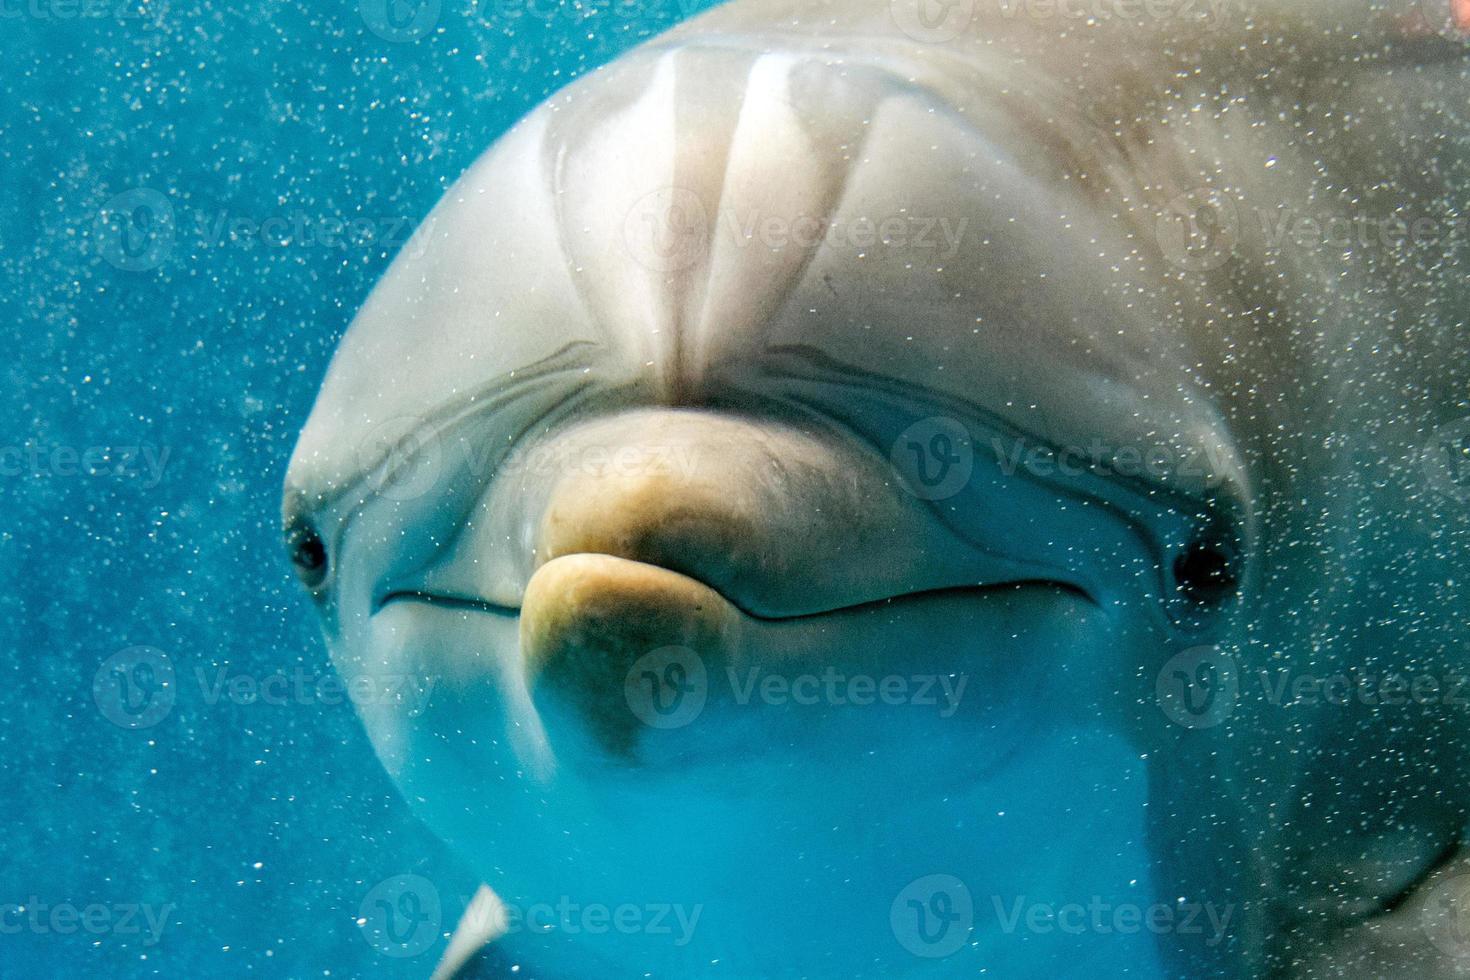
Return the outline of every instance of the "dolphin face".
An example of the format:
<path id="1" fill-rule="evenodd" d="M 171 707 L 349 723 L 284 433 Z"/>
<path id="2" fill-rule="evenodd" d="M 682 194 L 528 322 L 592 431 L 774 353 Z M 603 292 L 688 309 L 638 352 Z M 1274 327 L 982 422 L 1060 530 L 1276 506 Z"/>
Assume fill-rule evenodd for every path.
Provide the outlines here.
<path id="1" fill-rule="evenodd" d="M 1259 559 L 1255 482 L 1236 432 L 1169 314 L 1174 294 L 1136 288 L 1163 278 L 1131 227 L 1067 178 L 1070 149 L 1037 121 L 1064 104 L 1022 110 L 999 95 L 996 64 L 931 65 L 894 43 L 830 50 L 761 38 L 678 34 L 578 83 L 510 131 L 452 188 L 374 292 L 343 341 L 291 463 L 283 506 L 288 551 L 318 607 L 335 664 L 347 679 L 409 678 L 432 697 L 361 704 L 366 730 L 408 802 L 510 902 L 659 903 L 688 913 L 685 930 L 522 938 L 549 969 L 701 969 L 715 961 L 739 975 L 1075 969 L 1162 975 L 1154 935 L 1045 934 L 1019 945 L 1003 925 L 1015 900 L 1153 903 L 1161 892 L 1148 808 L 1160 790 L 1148 757 L 1168 740 L 1152 700 L 1160 667 L 1180 653 L 1237 633 L 1252 615 Z M 930 941 L 965 903 L 979 925 L 952 948 Z M 971 883 L 939 903 L 924 884 L 937 875 Z M 832 949 L 832 921 L 857 937 Z"/>
<path id="2" fill-rule="evenodd" d="M 1138 753 L 1138 711 L 1159 662 L 1230 621 L 1247 569 L 1246 477 L 1211 401 L 1184 376 L 1159 372 L 1148 324 L 1107 286 L 1109 233 L 1044 178 L 1018 122 L 997 110 L 957 119 L 953 105 L 882 67 L 847 73 L 816 57 L 692 48 L 649 51 L 521 123 L 456 185 L 373 295 L 344 341 L 291 466 L 284 509 L 289 549 L 320 607 L 334 661 L 348 680 L 407 676 L 433 697 L 362 706 L 367 731 L 407 800 L 510 901 L 647 902 L 703 911 L 689 937 L 637 934 L 543 949 L 538 960 L 571 968 L 724 962 L 745 970 L 823 968 L 834 916 L 867 937 L 844 954 L 845 969 L 909 970 L 924 964 L 926 897 L 910 911 L 896 896 L 939 870 L 974 876 L 995 896 L 1136 898 L 1147 890 L 1147 775 Z M 1151 936 L 1124 942 L 1061 938 L 1026 959 L 1152 969 Z M 913 235 L 943 219 L 965 237 L 947 254 L 840 237 L 884 224 Z M 988 929 L 944 961 L 947 969 L 1005 961 L 1005 935 Z M 1037 785 L 1036 772 L 1071 770 L 1084 759 L 1087 774 L 1065 784 Z M 750 225 L 822 231 L 811 241 L 746 232 Z"/>

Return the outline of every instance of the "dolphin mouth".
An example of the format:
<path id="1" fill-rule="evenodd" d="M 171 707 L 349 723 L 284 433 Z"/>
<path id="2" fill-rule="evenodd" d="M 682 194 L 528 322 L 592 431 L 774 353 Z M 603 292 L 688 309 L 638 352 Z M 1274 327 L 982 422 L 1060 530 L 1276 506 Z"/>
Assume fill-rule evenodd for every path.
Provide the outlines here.
<path id="1" fill-rule="evenodd" d="M 601 553 L 577 553 L 548 560 L 530 579 L 520 606 L 504 606 L 472 595 L 414 589 L 389 590 L 376 604 L 378 611 L 398 603 L 416 603 L 463 613 L 518 621 L 518 670 L 559 756 L 619 762 L 643 768 L 688 767 L 756 744 L 819 744 L 821 730 L 836 730 L 856 716 L 865 727 L 885 710 L 930 724 L 993 728 L 1008 706 L 1036 704 L 1065 671 L 1064 658 L 1085 646 L 1084 631 L 1103 606 L 1085 590 L 1065 580 L 1022 578 L 917 590 L 815 612 L 775 616 L 752 614 L 703 581 L 667 567 Z M 979 684 L 963 699 L 973 673 Z M 692 691 L 694 708 L 679 707 Z"/>
<path id="2" fill-rule="evenodd" d="M 987 594 L 1028 588 L 1053 589 L 1100 607 L 1100 601 L 1082 586 L 1060 578 L 1026 577 L 986 583 L 928 587 L 811 611 L 780 615 L 757 612 L 720 592 L 721 597 L 744 616 L 760 622 L 781 623 L 817 620 L 825 617 L 871 609 L 878 609 L 906 601 L 951 596 L 979 597 Z M 396 602 L 415 602 L 443 608 L 477 612 L 513 619 L 522 615 L 522 606 L 505 604 L 471 595 L 430 589 L 392 588 L 375 599 L 371 607 L 373 615 Z M 634 563 L 683 575 L 684 573 L 654 563 L 633 561 Z"/>
<path id="3" fill-rule="evenodd" d="M 480 612 L 497 616 L 514 618 L 520 615 L 520 606 L 508 606 L 477 597 L 431 590 L 395 588 L 379 596 L 372 604 L 371 611 L 376 614 L 391 604 L 401 602 L 416 602 L 444 608 Z"/>

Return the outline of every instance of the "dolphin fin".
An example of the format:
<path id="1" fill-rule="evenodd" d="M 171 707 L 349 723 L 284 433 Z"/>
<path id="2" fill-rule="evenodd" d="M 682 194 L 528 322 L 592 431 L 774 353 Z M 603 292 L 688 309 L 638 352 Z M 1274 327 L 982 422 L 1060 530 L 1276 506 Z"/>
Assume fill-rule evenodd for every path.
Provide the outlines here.
<path id="1" fill-rule="evenodd" d="M 481 884 L 466 909 L 449 941 L 444 953 L 431 976 L 431 980 L 455 980 L 481 950 L 502 936 L 506 930 L 505 908 L 497 894 L 487 885 Z"/>

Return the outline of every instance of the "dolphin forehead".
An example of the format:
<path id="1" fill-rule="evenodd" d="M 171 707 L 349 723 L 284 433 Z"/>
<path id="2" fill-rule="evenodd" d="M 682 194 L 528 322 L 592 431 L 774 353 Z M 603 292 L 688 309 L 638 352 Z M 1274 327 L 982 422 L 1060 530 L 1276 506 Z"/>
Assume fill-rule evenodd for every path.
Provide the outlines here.
<path id="1" fill-rule="evenodd" d="M 1069 190 L 1052 129 L 1078 121 L 1044 114 L 1021 118 L 990 95 L 1004 84 L 982 58 L 932 66 L 885 42 L 830 52 L 805 43 L 693 39 L 638 51 L 557 95 L 499 141 L 450 190 L 376 288 L 341 344 L 293 460 L 287 482 L 300 497 L 328 496 L 352 486 L 381 461 L 381 431 L 497 403 L 507 440 L 531 422 L 493 396 L 551 364 L 569 396 L 581 383 L 619 389 L 629 403 L 702 404 L 724 400 L 730 390 L 778 387 L 791 397 L 790 353 L 815 357 L 856 379 L 880 378 L 937 405 L 956 399 L 1050 445 L 1148 451 L 1209 461 L 1205 486 L 1241 479 L 1223 426 L 1191 374 L 1188 347 L 1141 312 L 1119 273 L 1133 251 L 1124 231 L 1089 219 L 1088 201 Z"/>

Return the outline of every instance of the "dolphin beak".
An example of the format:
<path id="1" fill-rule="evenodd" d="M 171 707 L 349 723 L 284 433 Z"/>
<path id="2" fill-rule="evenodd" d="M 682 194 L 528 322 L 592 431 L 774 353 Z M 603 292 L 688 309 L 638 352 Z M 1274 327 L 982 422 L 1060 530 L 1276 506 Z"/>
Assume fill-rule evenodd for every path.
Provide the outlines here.
<path id="1" fill-rule="evenodd" d="M 643 657 L 674 646 L 714 671 L 741 660 L 749 639 L 762 637 L 775 622 L 886 598 L 909 590 L 924 536 L 918 507 L 898 491 L 880 456 L 828 434 L 710 411 L 646 409 L 553 436 L 543 456 L 557 462 L 534 475 L 545 483 L 513 483 L 516 492 L 544 501 L 531 523 L 536 561 L 521 600 L 520 643 L 527 684 L 540 710 L 560 719 L 548 722 L 549 733 L 586 730 L 605 751 L 628 756 L 639 740 L 655 688 L 639 689 L 633 669 Z"/>
<path id="2" fill-rule="evenodd" d="M 739 645 L 744 615 L 714 589 L 688 576 L 657 566 L 603 554 L 575 554 L 551 560 L 537 571 L 526 588 L 520 619 L 520 645 L 528 686 L 543 715 L 578 714 L 592 737 L 613 755 L 631 756 L 656 691 L 627 683 L 639 661 L 657 651 L 675 647 L 687 656 L 730 661 Z"/>
<path id="3" fill-rule="evenodd" d="M 555 463 L 503 483 L 505 493 L 540 502 L 525 518 L 534 557 L 519 604 L 519 653 L 525 684 L 557 756 L 657 766 L 773 739 L 783 716 L 801 740 L 813 734 L 808 720 L 769 711 L 740 679 L 750 675 L 887 677 L 895 673 L 945 678 L 984 661 L 988 683 L 1001 684 L 1014 663 L 1039 664 L 1037 651 L 1073 649 L 1073 630 L 1092 601 L 1063 582 L 987 572 L 917 498 L 904 492 L 886 459 L 865 446 L 826 432 L 795 429 L 766 420 L 684 410 L 646 410 L 553 434 L 540 457 Z M 697 727 L 684 730 L 673 707 L 688 692 L 697 708 Z"/>
<path id="4" fill-rule="evenodd" d="M 611 555 L 679 572 L 719 592 L 740 609 L 766 619 L 822 612 L 911 590 L 931 535 L 920 501 L 901 490 L 887 459 L 839 434 L 702 410 L 641 410 L 601 420 L 556 435 L 532 457 L 550 461 L 525 478 L 506 481 L 503 493 L 542 502 L 529 521 L 535 572 L 549 561 L 575 554 Z"/>
<path id="5" fill-rule="evenodd" d="M 521 661 L 528 690 L 559 759 L 576 745 L 578 757 L 646 767 L 670 763 L 683 766 L 712 752 L 742 751 L 757 743 L 793 744 L 814 734 L 814 713 L 781 716 L 765 711 L 751 690 L 741 695 L 739 676 L 865 677 L 877 688 L 882 678 L 948 678 L 959 685 L 941 717 L 986 731 L 1005 704 L 1034 705 L 1047 696 L 1082 707 L 1084 698 L 1067 692 L 1070 660 L 1101 636 L 1098 607 L 1071 587 L 1051 582 L 1015 582 L 907 594 L 812 615 L 763 619 L 745 612 L 711 586 L 676 571 L 608 554 L 578 554 L 553 559 L 538 569 L 525 593 L 519 624 Z M 971 672 L 981 674 L 989 699 L 959 700 Z"/>

